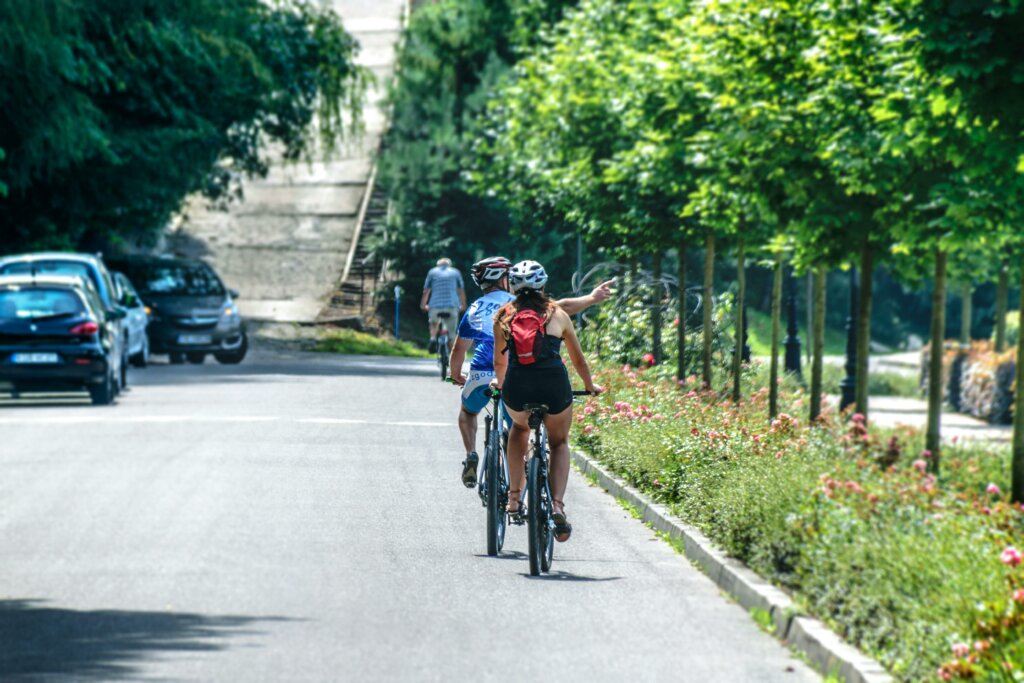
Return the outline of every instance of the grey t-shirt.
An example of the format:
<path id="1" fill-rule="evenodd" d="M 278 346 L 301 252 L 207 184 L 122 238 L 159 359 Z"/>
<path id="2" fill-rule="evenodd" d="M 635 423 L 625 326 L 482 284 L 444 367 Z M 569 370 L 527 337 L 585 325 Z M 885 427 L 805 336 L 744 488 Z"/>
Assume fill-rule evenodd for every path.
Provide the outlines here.
<path id="1" fill-rule="evenodd" d="M 428 303 L 429 308 L 435 309 L 444 308 L 459 308 L 460 302 L 457 291 L 464 288 L 463 278 L 458 270 L 449 266 L 437 266 L 430 270 L 425 280 L 424 289 L 430 289 L 431 293 Z"/>

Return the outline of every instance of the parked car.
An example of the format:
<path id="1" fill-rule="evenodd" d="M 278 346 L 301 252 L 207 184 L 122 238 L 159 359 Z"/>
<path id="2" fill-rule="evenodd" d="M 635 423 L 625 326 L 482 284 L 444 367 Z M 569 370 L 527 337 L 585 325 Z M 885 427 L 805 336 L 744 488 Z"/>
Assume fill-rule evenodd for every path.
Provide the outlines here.
<path id="1" fill-rule="evenodd" d="M 150 344 L 147 330 L 149 323 L 149 317 L 145 305 L 127 276 L 119 272 L 112 273 L 117 290 L 119 305 L 125 309 L 128 332 L 129 345 L 127 353 L 131 364 L 142 369 L 148 365 L 150 350 Z"/>
<path id="2" fill-rule="evenodd" d="M 221 363 L 232 364 L 241 362 L 247 353 L 248 341 L 244 324 L 234 301 L 239 293 L 227 289 L 211 267 L 199 260 L 148 256 L 133 256 L 110 260 L 111 266 L 128 276 L 148 309 L 150 318 L 149 333 L 151 353 L 168 354 L 172 362 L 202 363 L 210 353 Z"/>
<path id="3" fill-rule="evenodd" d="M 113 317 L 116 333 L 114 341 L 115 349 L 117 391 L 127 386 L 128 380 L 127 350 L 131 343 L 123 309 L 120 307 L 114 281 L 102 258 L 96 255 L 58 252 L 46 252 L 11 256 L 0 259 L 0 275 L 29 275 L 38 276 L 51 274 L 72 276 L 86 278 L 92 283 L 106 313 L 122 313 Z"/>
<path id="4" fill-rule="evenodd" d="M 0 384 L 12 392 L 87 389 L 94 404 L 107 405 L 115 400 L 121 357 L 117 342 L 123 310 L 105 308 L 90 280 L 75 275 L 0 276 Z"/>

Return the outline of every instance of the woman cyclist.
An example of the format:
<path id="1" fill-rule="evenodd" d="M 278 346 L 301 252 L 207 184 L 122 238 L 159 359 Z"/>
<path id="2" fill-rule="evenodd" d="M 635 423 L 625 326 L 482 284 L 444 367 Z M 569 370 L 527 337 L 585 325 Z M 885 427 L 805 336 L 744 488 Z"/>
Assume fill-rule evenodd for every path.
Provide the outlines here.
<path id="1" fill-rule="evenodd" d="M 572 531 L 564 510 L 564 498 L 569 471 L 569 452 L 568 439 L 572 418 L 572 390 L 565 365 L 559 354 L 563 340 L 570 359 L 588 391 L 597 394 L 604 390 L 594 383 L 571 319 L 544 291 L 548 277 L 543 267 L 535 261 L 522 261 L 509 270 L 509 285 L 516 298 L 497 312 L 494 324 L 494 386 L 502 390 L 502 399 L 513 421 L 508 444 L 510 482 L 519 486 L 510 490 L 508 508 L 511 513 L 518 514 L 530 433 L 525 403 L 547 404 L 549 411 L 544 419 L 550 452 L 550 477 L 555 538 L 561 542 L 568 540 Z"/>

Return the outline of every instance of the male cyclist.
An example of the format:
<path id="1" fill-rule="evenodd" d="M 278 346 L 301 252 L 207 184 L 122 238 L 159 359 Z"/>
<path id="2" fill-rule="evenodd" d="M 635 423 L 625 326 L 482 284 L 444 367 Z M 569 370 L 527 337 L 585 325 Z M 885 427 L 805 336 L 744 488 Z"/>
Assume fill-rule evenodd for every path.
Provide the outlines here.
<path id="1" fill-rule="evenodd" d="M 471 278 L 483 291 L 483 295 L 470 306 L 461 320 L 450 358 L 450 377 L 455 384 L 463 386 L 462 401 L 458 422 L 466 453 L 463 463 L 462 481 L 466 487 L 472 488 L 476 485 L 479 457 L 476 452 L 477 416 L 488 402 L 487 389 L 494 376 L 493 357 L 493 325 L 496 312 L 515 298 L 509 291 L 508 272 L 512 265 L 507 258 L 498 256 L 483 259 L 472 266 Z M 561 300 L 556 303 L 570 315 L 574 315 L 610 297 L 611 280 L 595 288 L 589 295 Z M 468 378 L 461 373 L 466 352 L 472 343 L 476 344 Z M 508 425 L 508 416 L 504 414 L 503 419 Z"/>
<path id="2" fill-rule="evenodd" d="M 421 302 L 421 309 L 428 314 L 430 333 L 429 351 L 433 353 L 437 351 L 437 339 L 440 329 L 441 320 L 445 319 L 449 332 L 466 306 L 465 289 L 461 273 L 453 267 L 450 259 L 442 258 L 437 261 L 436 266 L 429 271 L 425 281 Z"/>

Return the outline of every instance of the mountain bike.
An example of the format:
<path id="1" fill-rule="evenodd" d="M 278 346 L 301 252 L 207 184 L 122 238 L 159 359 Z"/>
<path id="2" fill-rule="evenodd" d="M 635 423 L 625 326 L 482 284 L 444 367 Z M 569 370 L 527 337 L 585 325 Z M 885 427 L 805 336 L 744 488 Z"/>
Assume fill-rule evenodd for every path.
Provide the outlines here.
<path id="1" fill-rule="evenodd" d="M 437 347 L 438 353 L 438 362 L 440 367 L 441 381 L 446 381 L 448 377 L 448 369 L 450 349 L 449 346 L 449 334 L 446 321 L 450 314 L 446 312 L 437 313 L 438 321 Z"/>
<path id="2" fill-rule="evenodd" d="M 488 390 L 487 394 L 491 401 L 491 408 L 485 418 L 485 442 L 483 462 L 479 470 L 479 480 L 478 491 L 482 502 L 487 511 L 487 555 L 496 556 L 502 549 L 509 518 L 506 508 L 508 503 L 509 477 L 506 455 L 506 450 L 508 434 L 505 428 L 504 412 L 500 399 L 501 393 L 497 390 Z"/>
<path id="3" fill-rule="evenodd" d="M 526 497 L 528 504 L 526 512 L 528 532 L 528 542 L 530 573 L 534 577 L 549 572 L 553 560 L 554 530 L 552 499 L 549 482 L 548 452 L 546 433 L 543 427 L 543 419 L 550 409 L 544 404 L 526 403 L 523 409 L 529 413 L 528 422 L 533 431 L 531 456 L 527 465 Z M 572 391 L 573 396 L 581 396 L 590 395 L 589 391 Z"/>

